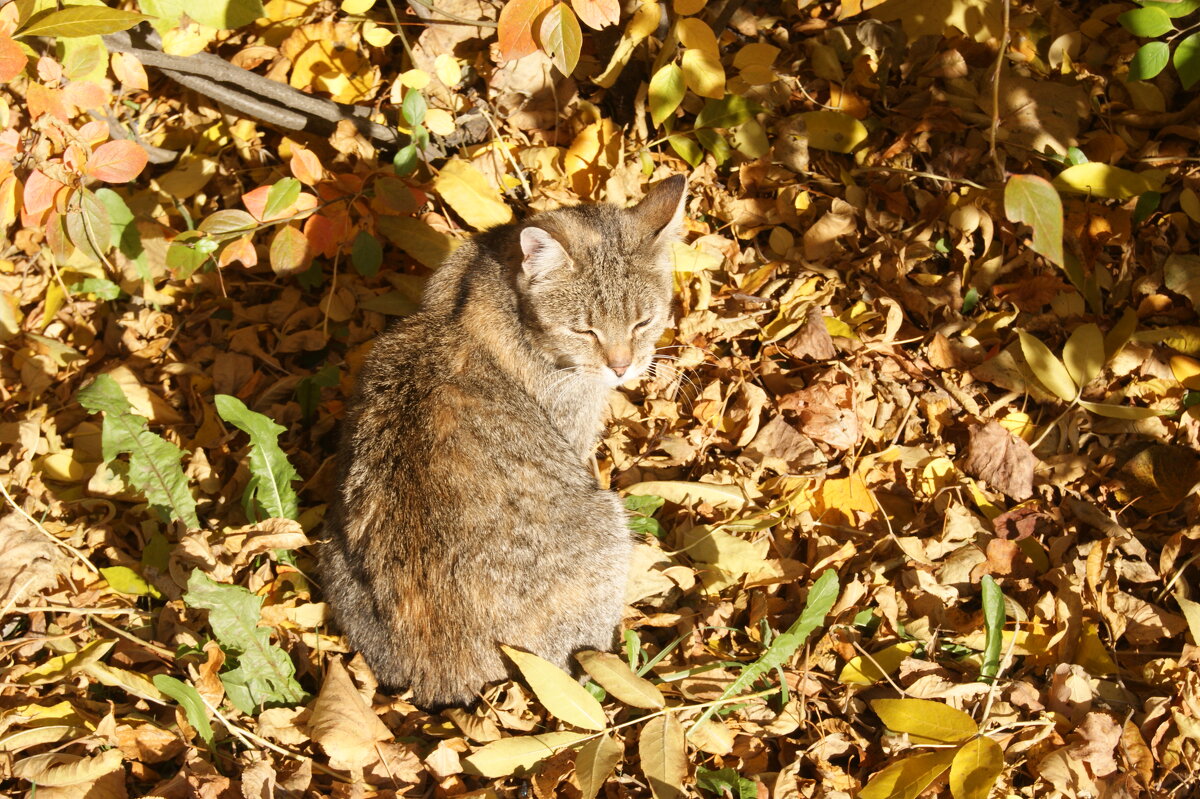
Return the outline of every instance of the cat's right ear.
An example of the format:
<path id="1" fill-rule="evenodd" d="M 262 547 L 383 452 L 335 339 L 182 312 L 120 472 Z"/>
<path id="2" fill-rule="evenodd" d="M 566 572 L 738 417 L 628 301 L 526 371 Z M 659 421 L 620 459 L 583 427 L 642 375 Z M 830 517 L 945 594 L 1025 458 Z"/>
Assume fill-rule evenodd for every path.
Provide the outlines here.
<path id="1" fill-rule="evenodd" d="M 647 237 L 655 237 L 661 241 L 676 238 L 682 233 L 687 194 L 687 180 L 683 175 L 677 174 L 657 183 L 649 189 L 645 197 L 633 209 L 638 216 Z"/>
<path id="2" fill-rule="evenodd" d="M 547 231 L 538 227 L 531 226 L 523 229 L 520 234 L 520 243 L 523 256 L 522 265 L 523 272 L 530 280 L 537 280 L 552 271 L 569 263 L 569 257 L 560 243 Z"/>

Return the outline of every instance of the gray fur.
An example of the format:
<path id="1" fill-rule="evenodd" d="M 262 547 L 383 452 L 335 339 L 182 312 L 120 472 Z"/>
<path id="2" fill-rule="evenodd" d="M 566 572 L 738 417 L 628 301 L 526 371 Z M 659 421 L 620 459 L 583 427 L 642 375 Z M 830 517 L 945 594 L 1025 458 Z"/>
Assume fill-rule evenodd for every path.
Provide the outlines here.
<path id="1" fill-rule="evenodd" d="M 470 703 L 483 685 L 509 674 L 497 645 L 503 643 L 533 652 L 567 669 L 574 651 L 611 648 L 619 625 L 632 541 L 619 497 L 597 486 L 590 463 L 610 389 L 645 372 L 671 309 L 670 243 L 680 234 L 685 181 L 676 176 L 656 185 L 639 205 L 627 210 L 604 204 L 564 208 L 488 231 L 461 246 L 429 280 L 421 310 L 378 338 L 358 377 L 358 390 L 345 423 L 339 459 L 339 488 L 328 518 L 329 540 L 320 553 L 325 593 L 351 645 L 363 653 L 383 688 L 412 688 L 414 700 L 423 707 Z M 520 235 L 530 225 L 549 234 Z"/>

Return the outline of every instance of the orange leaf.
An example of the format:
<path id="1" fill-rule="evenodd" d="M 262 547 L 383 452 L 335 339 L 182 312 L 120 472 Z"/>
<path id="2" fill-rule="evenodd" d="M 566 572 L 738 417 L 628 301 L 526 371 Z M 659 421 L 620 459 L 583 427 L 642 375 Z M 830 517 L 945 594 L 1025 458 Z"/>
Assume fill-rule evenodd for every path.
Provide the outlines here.
<path id="1" fill-rule="evenodd" d="M 25 69 L 27 62 L 27 57 L 15 40 L 6 35 L 0 35 L 0 83 L 6 83 L 13 80 Z"/>
<path id="2" fill-rule="evenodd" d="M 24 213 L 35 216 L 53 207 L 56 194 L 66 188 L 63 184 L 50 178 L 40 171 L 35 169 L 29 175 L 25 183 L 23 192 L 22 205 Z"/>
<path id="3" fill-rule="evenodd" d="M 319 159 L 312 151 L 297 146 L 294 150 L 290 163 L 290 168 L 293 175 L 304 184 L 312 186 L 321 180 L 324 171 Z"/>
<path id="4" fill-rule="evenodd" d="M 501 58 L 505 60 L 515 60 L 533 53 L 538 49 L 533 37 L 534 21 L 552 6 L 552 0 L 511 0 L 503 6 L 498 21 L 498 41 Z"/>
<path id="5" fill-rule="evenodd" d="M 47 113 L 63 122 L 69 122 L 69 115 L 64 104 L 61 90 L 48 88 L 39 83 L 30 82 L 26 89 L 26 103 L 30 118 L 35 119 Z"/>
<path id="6" fill-rule="evenodd" d="M 335 233 L 335 229 L 330 219 L 320 214 L 314 214 L 305 221 L 303 232 L 312 252 L 323 255 L 328 258 L 334 257 L 340 243 Z"/>
<path id="7" fill-rule="evenodd" d="M 126 140 L 118 140 L 103 143 L 91 154 L 84 174 L 109 183 L 123 183 L 133 180 L 145 167 L 148 161 L 148 154 L 139 144 Z"/>
<path id="8" fill-rule="evenodd" d="M 618 0 L 572 0 L 572 4 L 576 13 L 581 21 L 590 28 L 598 30 L 609 25 L 614 25 L 619 22 L 620 8 Z"/>
<path id="9" fill-rule="evenodd" d="M 225 245 L 220 251 L 218 259 L 218 266 L 223 268 L 235 261 L 239 261 L 246 267 L 256 266 L 258 261 L 257 252 L 250 235 L 245 235 Z"/>

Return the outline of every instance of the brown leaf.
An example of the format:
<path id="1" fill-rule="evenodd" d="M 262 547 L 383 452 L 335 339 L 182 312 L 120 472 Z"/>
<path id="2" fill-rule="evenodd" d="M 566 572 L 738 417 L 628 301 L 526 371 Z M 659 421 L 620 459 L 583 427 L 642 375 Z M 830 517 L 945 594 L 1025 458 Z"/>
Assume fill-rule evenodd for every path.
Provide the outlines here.
<path id="1" fill-rule="evenodd" d="M 1034 470 L 1037 460 L 1028 444 L 994 421 L 971 427 L 967 456 L 963 466 L 964 471 L 984 481 L 991 487 L 1019 501 L 1032 496 Z"/>
<path id="2" fill-rule="evenodd" d="M 351 680 L 340 659 L 332 658 L 328 661 L 325 680 L 318 698 L 313 703 L 307 725 L 309 734 L 330 757 L 330 762 L 340 768 L 360 768 L 379 759 L 375 746 L 376 742 L 392 740 L 392 734 L 361 696 Z"/>
<path id="3" fill-rule="evenodd" d="M 10 608 L 58 583 L 59 572 L 67 567 L 67 559 L 51 541 L 20 514 L 13 512 L 0 519 L 0 607 Z"/>

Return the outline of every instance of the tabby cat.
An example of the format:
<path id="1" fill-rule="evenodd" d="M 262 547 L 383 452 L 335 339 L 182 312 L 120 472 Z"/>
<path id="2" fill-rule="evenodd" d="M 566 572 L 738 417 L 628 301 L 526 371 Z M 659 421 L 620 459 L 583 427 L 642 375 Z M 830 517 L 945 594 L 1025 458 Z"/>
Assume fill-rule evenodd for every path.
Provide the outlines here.
<path id="1" fill-rule="evenodd" d="M 619 496 L 598 486 L 591 463 L 610 390 L 645 373 L 672 308 L 671 245 L 681 234 L 687 181 L 675 175 L 653 186 L 641 202 L 628 210 L 605 204 L 565 207 L 487 231 L 459 247 L 428 281 L 420 311 L 380 336 L 363 366 L 340 447 L 338 492 L 328 519 L 329 539 L 320 553 L 327 597 L 350 644 L 363 653 L 384 690 L 411 688 L 415 703 L 428 707 L 471 703 L 485 684 L 510 674 L 498 644 L 525 649 L 568 669 L 570 654 L 583 649 L 611 649 L 620 625 L 632 540 Z"/>

